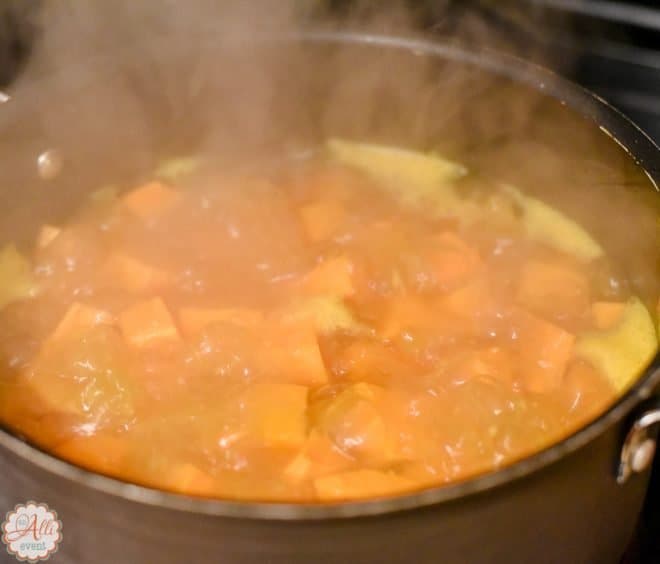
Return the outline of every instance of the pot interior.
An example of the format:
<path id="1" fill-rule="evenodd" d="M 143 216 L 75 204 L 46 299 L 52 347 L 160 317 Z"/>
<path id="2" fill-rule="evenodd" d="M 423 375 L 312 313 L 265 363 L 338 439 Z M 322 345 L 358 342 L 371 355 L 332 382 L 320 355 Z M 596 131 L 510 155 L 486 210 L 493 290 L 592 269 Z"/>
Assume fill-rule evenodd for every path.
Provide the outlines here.
<path id="1" fill-rule="evenodd" d="M 0 156 L 5 163 L 0 193 L 6 212 L 0 218 L 0 244 L 11 240 L 30 246 L 40 224 L 62 224 L 87 194 L 106 185 L 141 181 L 164 159 L 184 155 L 202 155 L 225 167 L 249 166 L 262 160 L 299 155 L 334 136 L 435 151 L 466 165 L 487 182 L 512 184 L 546 201 L 576 218 L 601 242 L 616 265 L 619 280 L 627 280 L 635 293 L 655 305 L 660 291 L 660 245 L 658 223 L 660 200 L 654 180 L 660 160 L 651 142 L 615 112 L 553 76 L 512 60 L 450 48 L 435 48 L 424 43 L 306 36 L 298 39 L 274 39 L 246 42 L 205 38 L 192 48 L 171 53 L 156 46 L 142 57 L 125 50 L 35 81 L 27 74 L 13 89 L 11 101 L 0 107 Z M 38 158 L 46 151 L 55 151 L 62 170 L 52 179 L 39 174 Z"/>

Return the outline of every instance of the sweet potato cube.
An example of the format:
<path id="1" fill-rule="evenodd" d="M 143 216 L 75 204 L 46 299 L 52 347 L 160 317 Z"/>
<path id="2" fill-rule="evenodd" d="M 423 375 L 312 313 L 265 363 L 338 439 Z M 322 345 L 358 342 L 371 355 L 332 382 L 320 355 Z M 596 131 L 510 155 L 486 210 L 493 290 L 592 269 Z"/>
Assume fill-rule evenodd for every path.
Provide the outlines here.
<path id="1" fill-rule="evenodd" d="M 486 280 L 481 278 L 477 278 L 464 286 L 450 293 L 444 298 L 443 303 L 446 307 L 454 313 L 464 316 L 472 316 L 481 312 L 489 306 L 492 302 L 492 296 Z"/>
<path id="2" fill-rule="evenodd" d="M 298 449 L 304 444 L 306 436 L 306 415 L 308 387 L 292 384 L 254 384 L 247 389 L 243 397 L 242 403 L 247 421 L 247 430 L 246 441 L 252 441 L 266 447 L 274 447 Z"/>
<path id="3" fill-rule="evenodd" d="M 501 347 L 493 346 L 468 352 L 463 362 L 456 369 L 456 374 L 462 376 L 467 379 L 476 378 L 484 378 L 495 381 L 499 381 L 508 384 L 512 383 L 514 376 L 513 359 L 510 353 Z"/>
<path id="4" fill-rule="evenodd" d="M 309 471 L 309 475 L 317 476 L 337 473 L 348 469 L 355 461 L 340 450 L 328 436 L 312 428 L 307 438 L 303 451 L 309 460 L 311 464 Z"/>
<path id="5" fill-rule="evenodd" d="M 126 439 L 106 434 L 96 434 L 89 436 L 77 436 L 66 441 L 55 448 L 55 454 L 68 461 L 83 467 L 102 473 L 110 473 L 117 472 L 119 467 L 128 452 L 128 445 Z"/>
<path id="6" fill-rule="evenodd" d="M 391 299 L 389 307 L 379 329 L 379 334 L 385 338 L 391 338 L 401 334 L 404 330 L 416 327 L 427 327 L 432 326 L 434 319 L 434 313 L 425 301 L 421 299 L 413 297 L 396 297 Z"/>
<path id="7" fill-rule="evenodd" d="M 61 233 L 61 229 L 57 227 L 50 225 L 45 224 L 41 228 L 37 240 L 37 247 L 40 249 L 44 249 Z"/>
<path id="8" fill-rule="evenodd" d="M 337 415 L 338 420 L 334 421 L 334 425 L 329 430 L 335 442 L 346 450 L 359 456 L 363 460 L 385 462 L 387 458 L 387 429 L 383 418 L 376 407 L 368 401 L 358 399 L 342 413 Z"/>
<path id="9" fill-rule="evenodd" d="M 261 311 L 244 308 L 183 308 L 179 310 L 179 319 L 180 325 L 184 333 L 189 335 L 197 333 L 201 331 L 210 324 L 224 322 L 243 327 L 255 327 L 263 323 L 264 317 Z"/>
<path id="10" fill-rule="evenodd" d="M 343 207 L 339 202 L 329 201 L 320 201 L 301 207 L 299 212 L 306 234 L 311 241 L 316 242 L 327 239 L 333 235 L 341 225 L 345 215 L 345 211 Z"/>
<path id="11" fill-rule="evenodd" d="M 204 496 L 212 496 L 217 489 L 215 481 L 212 476 L 204 472 L 196 466 L 190 463 L 182 463 L 173 468 L 167 477 L 167 483 L 164 485 L 177 492 L 185 495 Z"/>
<path id="12" fill-rule="evenodd" d="M 99 325 L 108 325 L 114 323 L 114 318 L 110 313 L 75 301 L 66 312 L 49 338 L 50 341 L 57 340 L 71 335 L 81 330 L 93 327 Z"/>
<path id="13" fill-rule="evenodd" d="M 299 329 L 291 328 L 287 339 L 290 343 L 288 351 L 289 367 L 292 378 L 296 382 L 309 385 L 318 385 L 327 383 L 328 377 L 319 346 L 315 331 L 304 327 Z"/>
<path id="14" fill-rule="evenodd" d="M 317 386 L 328 382 L 328 375 L 321 354 L 316 333 L 314 326 L 305 323 L 288 325 L 267 336 L 263 348 L 263 354 L 259 356 L 260 371 L 273 380 L 282 382 L 312 386 Z"/>
<path id="15" fill-rule="evenodd" d="M 592 304 L 591 309 L 592 318 L 594 325 L 597 329 L 605 330 L 610 329 L 613 327 L 622 319 L 626 304 L 618 302 L 596 302 Z"/>
<path id="16" fill-rule="evenodd" d="M 102 274 L 109 279 L 113 286 L 117 286 L 130 292 L 141 292 L 162 285 L 167 282 L 168 278 L 167 272 L 150 266 L 135 258 L 120 252 L 114 252 L 106 261 L 102 268 Z"/>
<path id="17" fill-rule="evenodd" d="M 330 402 L 320 414 L 317 422 L 319 430 L 326 434 L 342 450 L 365 461 L 376 462 L 384 462 L 387 458 L 387 439 L 388 431 L 382 413 L 376 405 L 377 401 L 383 394 L 383 388 L 364 382 L 359 382 L 346 389 Z"/>
<path id="18" fill-rule="evenodd" d="M 123 206 L 131 213 L 140 219 L 146 221 L 154 218 L 170 210 L 176 204 L 180 197 L 178 192 L 166 186 L 159 182 L 155 181 L 141 186 L 126 194 L 122 199 Z"/>
<path id="19" fill-rule="evenodd" d="M 299 483 L 305 480 L 309 476 L 312 466 L 312 462 L 308 456 L 303 452 L 296 455 L 287 465 L 284 470 L 284 476 L 287 481 L 294 483 Z"/>
<path id="20" fill-rule="evenodd" d="M 163 302 L 160 298 L 153 298 L 136 304 L 125 310 L 119 316 L 119 324 L 125 339 L 129 345 L 139 348 L 169 342 L 175 342 L 179 340 L 179 334 L 171 315 Z"/>
<path id="21" fill-rule="evenodd" d="M 376 339 L 362 339 L 353 341 L 331 360 L 331 369 L 332 373 L 346 380 L 359 382 L 360 381 L 387 387 L 408 381 L 418 373 L 419 367 L 409 362 L 402 351 L 397 347 L 387 345 Z"/>
<path id="22" fill-rule="evenodd" d="M 580 314 L 589 307 L 590 297 L 589 283 L 585 275 L 575 268 L 559 263 L 534 260 L 525 264 L 521 271 L 517 294 L 518 303 L 531 310 L 540 313 L 570 315 Z"/>
<path id="23" fill-rule="evenodd" d="M 477 271 L 481 263 L 478 252 L 455 233 L 447 231 L 433 237 L 433 248 L 429 256 L 433 277 L 442 288 L 449 288 L 457 286 L 466 280 Z"/>
<path id="24" fill-rule="evenodd" d="M 369 497 L 381 497 L 399 494 L 415 488 L 415 483 L 410 479 L 400 476 L 370 469 L 363 469 L 315 478 L 314 486 L 317 497 L 323 501 L 337 501 Z"/>
<path id="25" fill-rule="evenodd" d="M 355 291 L 352 278 L 353 272 L 353 264 L 347 257 L 342 256 L 330 259 L 318 265 L 310 272 L 306 275 L 302 281 L 302 286 L 305 292 L 316 295 L 328 295 L 340 297 L 347 297 L 353 295 Z"/>
<path id="26" fill-rule="evenodd" d="M 574 335 L 555 325 L 540 318 L 521 312 L 520 317 L 520 328 L 518 342 L 519 368 L 524 387 L 531 392 L 542 393 L 556 389 L 561 385 L 567 364 L 571 357 L 576 339 Z"/>

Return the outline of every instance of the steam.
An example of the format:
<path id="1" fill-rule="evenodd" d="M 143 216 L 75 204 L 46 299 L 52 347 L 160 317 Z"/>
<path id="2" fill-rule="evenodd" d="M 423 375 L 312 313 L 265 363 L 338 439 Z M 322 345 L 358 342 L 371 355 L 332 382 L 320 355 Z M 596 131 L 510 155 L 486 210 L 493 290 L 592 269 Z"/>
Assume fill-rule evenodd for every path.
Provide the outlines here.
<path id="1" fill-rule="evenodd" d="M 247 2 L 235 0 L 75 2 L 44 2 L 34 24 L 39 31 L 32 58 L 10 91 L 14 99 L 0 115 L 0 149 L 14 164 L 3 184 L 22 188 L 3 194 L 13 219 L 1 228 L 8 235 L 65 217 L 84 193 L 105 183 L 146 174 L 164 156 L 206 152 L 224 166 L 316 145 L 329 136 L 345 136 L 436 150 L 468 164 L 481 178 L 511 182 L 556 201 L 587 224 L 599 236 L 612 238 L 612 220 L 624 208 L 646 219 L 637 223 L 637 229 L 620 229 L 612 246 L 624 257 L 628 248 L 640 248 L 638 265 L 647 279 L 658 279 L 658 235 L 652 213 L 635 199 L 648 181 L 630 165 L 629 159 L 596 129 L 584 127 L 579 118 L 557 109 L 544 97 L 471 66 L 417 55 L 411 58 L 412 48 L 390 49 L 384 42 L 345 47 L 314 42 L 302 44 L 258 40 L 264 36 L 282 36 L 308 29 L 404 36 L 430 35 L 452 44 L 466 44 L 472 52 L 494 49 L 544 63 L 556 62 L 549 39 L 538 34 L 541 12 L 516 10 L 514 3 L 484 0 L 467 11 L 463 2 L 412 2 L 265 0 Z M 64 171 L 57 184 L 39 182 L 30 163 L 37 155 L 55 147 L 64 158 Z M 46 192 L 58 190 L 57 201 Z"/>
<path id="2" fill-rule="evenodd" d="M 258 37 L 289 34 L 312 28 L 400 36 L 431 34 L 444 40 L 464 43 L 472 49 L 494 48 L 545 62 L 549 51 L 537 35 L 531 41 L 534 11 L 526 15 L 504 2 L 481 1 L 466 10 L 459 1 L 422 2 L 357 0 L 262 0 L 247 2 L 239 0 L 195 0 L 184 5 L 173 0 L 142 2 L 119 0 L 112 2 L 44 2 L 33 25 L 39 30 L 35 51 L 13 91 L 17 97 L 37 97 L 47 132 L 81 138 L 115 137 L 115 143 L 137 149 L 138 141 L 144 148 L 139 165 L 146 165 L 149 154 L 213 146 L 215 151 L 244 148 L 252 152 L 256 146 L 281 142 L 283 130 L 300 132 L 302 122 L 320 118 L 324 131 L 307 131 L 292 144 L 307 142 L 309 135 L 340 133 L 390 136 L 407 141 L 422 142 L 425 115 L 412 115 L 408 106 L 413 96 L 426 111 L 431 103 L 450 109 L 438 118 L 443 120 L 466 106 L 465 93 L 471 99 L 491 88 L 486 78 L 475 84 L 475 74 L 456 68 L 442 74 L 442 84 L 438 84 L 438 73 L 422 60 L 411 66 L 407 57 L 356 56 L 354 52 L 319 59 L 306 53 L 308 47 L 281 49 L 254 41 Z M 534 110 L 521 98 L 501 108 L 504 121 L 526 122 Z M 299 95 L 305 90 L 324 89 L 324 108 Z M 387 96 L 392 107 L 386 124 L 376 109 L 379 95 Z M 153 130 L 161 129 L 165 120 L 179 140 L 156 138 Z M 48 92 L 34 93 L 40 79 L 58 77 L 58 87 L 48 84 Z M 480 116 L 479 128 L 493 116 Z M 297 101 L 286 104 L 287 97 Z"/>

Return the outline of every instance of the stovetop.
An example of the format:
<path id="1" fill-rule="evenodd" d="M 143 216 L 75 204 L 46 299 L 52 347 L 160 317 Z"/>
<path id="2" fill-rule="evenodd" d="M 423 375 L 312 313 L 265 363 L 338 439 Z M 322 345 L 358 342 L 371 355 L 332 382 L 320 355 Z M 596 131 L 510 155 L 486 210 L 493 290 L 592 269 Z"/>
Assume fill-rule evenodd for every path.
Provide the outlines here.
<path id="1" fill-rule="evenodd" d="M 572 15 L 572 32 L 558 30 L 556 35 L 559 46 L 578 55 L 577 64 L 571 73 L 575 79 L 620 108 L 656 140 L 660 142 L 660 2 L 653 0 L 626 2 L 598 0 L 534 0 L 535 4 L 544 5 L 547 10 L 562 11 Z"/>

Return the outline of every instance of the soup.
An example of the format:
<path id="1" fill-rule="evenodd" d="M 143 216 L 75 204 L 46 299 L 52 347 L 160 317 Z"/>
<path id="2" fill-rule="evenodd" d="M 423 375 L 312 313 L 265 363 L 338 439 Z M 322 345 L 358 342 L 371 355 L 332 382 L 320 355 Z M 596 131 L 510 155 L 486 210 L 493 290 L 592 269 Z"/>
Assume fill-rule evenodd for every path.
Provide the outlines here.
<path id="1" fill-rule="evenodd" d="M 513 187 L 486 180 L 443 158 L 391 148 L 332 140 L 320 155 L 240 173 L 213 170 L 212 163 L 185 159 L 169 162 L 137 185 L 97 190 L 65 226 L 43 226 L 31 251 L 8 245 L 0 252 L 0 420 L 13 431 L 65 460 L 120 479 L 183 494 L 227 499 L 300 502 L 330 502 L 387 496 L 450 483 L 498 469 L 561 440 L 600 413 L 631 385 L 658 350 L 655 323 L 647 306 L 616 278 L 602 248 L 587 231 L 559 211 Z"/>

